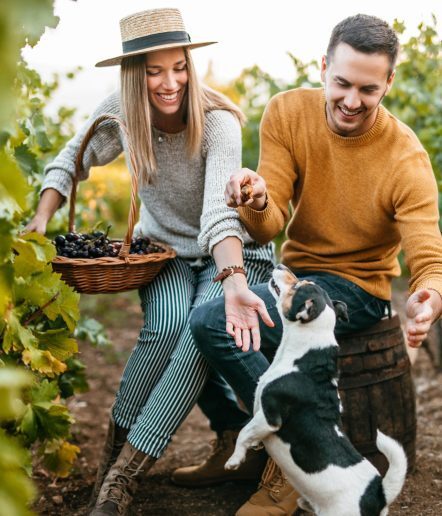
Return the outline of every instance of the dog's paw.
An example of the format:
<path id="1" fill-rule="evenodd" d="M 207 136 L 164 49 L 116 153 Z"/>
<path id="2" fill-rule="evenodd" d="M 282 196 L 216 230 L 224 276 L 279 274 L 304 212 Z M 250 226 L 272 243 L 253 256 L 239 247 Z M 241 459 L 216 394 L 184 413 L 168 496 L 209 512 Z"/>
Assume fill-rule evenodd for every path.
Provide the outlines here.
<path id="1" fill-rule="evenodd" d="M 225 464 L 224 467 L 227 470 L 234 470 L 238 469 L 241 464 L 244 460 L 244 459 L 237 455 L 232 455 Z"/>

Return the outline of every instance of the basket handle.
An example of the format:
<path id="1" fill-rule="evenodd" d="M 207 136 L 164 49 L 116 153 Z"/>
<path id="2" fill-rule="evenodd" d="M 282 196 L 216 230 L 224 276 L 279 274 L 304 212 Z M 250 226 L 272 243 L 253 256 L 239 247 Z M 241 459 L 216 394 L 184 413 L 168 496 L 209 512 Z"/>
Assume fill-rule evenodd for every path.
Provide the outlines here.
<path id="1" fill-rule="evenodd" d="M 118 256 L 124 258 L 128 256 L 130 248 L 137 211 L 137 207 L 136 198 L 138 190 L 138 180 L 139 174 L 134 151 L 128 133 L 127 129 L 123 121 L 115 115 L 105 114 L 96 118 L 86 133 L 81 143 L 75 162 L 75 177 L 74 175 L 70 199 L 69 220 L 69 232 L 75 231 L 75 208 L 79 178 L 79 174 L 83 167 L 82 164 L 84 154 L 90 140 L 100 124 L 104 121 L 109 120 L 117 122 L 121 131 L 125 138 L 127 144 L 129 155 L 129 159 L 132 170 L 131 177 L 131 193 L 130 208 L 128 216 L 127 231 L 123 244 L 119 252 Z"/>

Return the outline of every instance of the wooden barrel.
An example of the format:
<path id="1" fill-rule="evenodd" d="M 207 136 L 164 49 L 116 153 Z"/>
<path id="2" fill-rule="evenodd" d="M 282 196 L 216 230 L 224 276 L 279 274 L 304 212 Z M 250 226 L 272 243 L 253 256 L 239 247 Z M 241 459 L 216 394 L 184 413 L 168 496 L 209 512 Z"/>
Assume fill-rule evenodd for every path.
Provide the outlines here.
<path id="1" fill-rule="evenodd" d="M 394 315 L 391 319 L 384 319 L 375 325 L 359 333 L 355 333 L 339 337 L 338 341 L 340 346 L 338 363 L 340 370 L 339 389 L 344 408 L 343 419 L 344 428 L 349 438 L 360 453 L 373 463 L 383 475 L 388 468 L 388 461 L 378 450 L 375 443 L 377 429 L 394 438 L 402 444 L 407 455 L 409 471 L 413 471 L 415 463 L 416 419 L 415 392 L 403 334 L 398 316 Z"/>

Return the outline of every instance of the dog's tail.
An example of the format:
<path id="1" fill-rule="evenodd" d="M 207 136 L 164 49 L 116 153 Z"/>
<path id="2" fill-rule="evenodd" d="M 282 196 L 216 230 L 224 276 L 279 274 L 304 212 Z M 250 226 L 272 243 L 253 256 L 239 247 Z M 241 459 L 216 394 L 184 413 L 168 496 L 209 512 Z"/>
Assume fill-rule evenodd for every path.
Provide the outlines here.
<path id="1" fill-rule="evenodd" d="M 388 505 L 392 503 L 400 493 L 404 483 L 407 470 L 407 459 L 403 447 L 395 440 L 378 430 L 376 443 L 378 448 L 386 457 L 389 463 L 389 467 L 382 483 L 386 500 Z"/>

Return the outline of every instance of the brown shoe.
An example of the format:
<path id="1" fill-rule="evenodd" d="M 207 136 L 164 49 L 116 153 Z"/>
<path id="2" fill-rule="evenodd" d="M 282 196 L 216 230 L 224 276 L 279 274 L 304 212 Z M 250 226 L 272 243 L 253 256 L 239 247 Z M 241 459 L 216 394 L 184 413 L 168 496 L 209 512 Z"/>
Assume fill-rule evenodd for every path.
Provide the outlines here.
<path id="1" fill-rule="evenodd" d="M 297 509 L 297 500 L 299 495 L 288 482 L 273 459 L 269 458 L 265 469 L 263 473 L 258 491 L 252 495 L 250 499 L 237 511 L 235 516 L 292 516 Z"/>
<path id="2" fill-rule="evenodd" d="M 228 430 L 222 433 L 217 439 L 212 442 L 212 451 L 208 458 L 200 465 L 179 468 L 172 473 L 171 480 L 177 485 L 187 487 L 202 487 L 216 485 L 224 482 L 241 480 L 246 481 L 258 481 L 265 466 L 267 458 L 264 448 L 259 450 L 249 450 L 243 464 L 236 470 L 225 470 L 224 465 L 233 453 L 238 435 L 240 431 Z"/>
<path id="3" fill-rule="evenodd" d="M 110 468 L 115 462 L 123 446 L 126 441 L 129 430 L 118 426 L 111 415 L 109 419 L 109 423 L 107 435 L 100 463 L 97 471 L 95 484 L 93 488 L 89 502 L 89 507 L 93 507 L 95 503 L 102 485 L 103 481 L 107 474 Z"/>
<path id="4" fill-rule="evenodd" d="M 123 447 L 115 463 L 110 469 L 104 480 L 101 488 L 94 508 L 89 516 L 124 516 L 128 514 L 131 502 L 138 486 L 138 479 L 152 467 L 156 460 L 140 451 L 136 450 L 129 442 L 126 442 Z"/>

